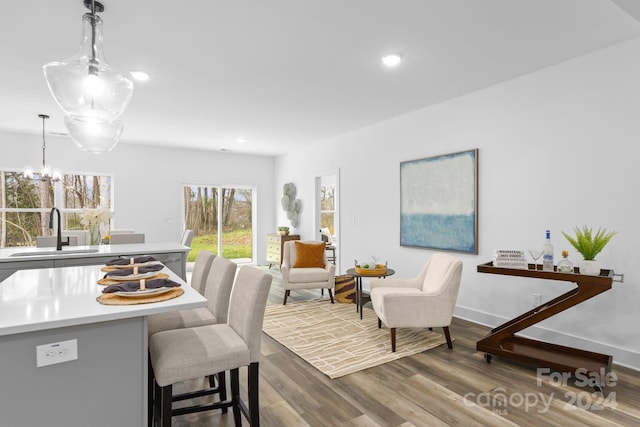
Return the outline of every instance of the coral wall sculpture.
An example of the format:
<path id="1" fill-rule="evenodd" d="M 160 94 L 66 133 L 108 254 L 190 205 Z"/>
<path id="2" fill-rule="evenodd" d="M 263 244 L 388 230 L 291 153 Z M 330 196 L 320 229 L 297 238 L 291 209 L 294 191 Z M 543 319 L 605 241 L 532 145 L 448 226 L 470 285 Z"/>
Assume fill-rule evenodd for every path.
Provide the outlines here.
<path id="1" fill-rule="evenodd" d="M 292 183 L 285 183 L 283 187 L 283 195 L 281 200 L 281 204 L 283 209 L 286 213 L 287 217 L 294 228 L 298 226 L 299 222 L 299 214 L 301 210 L 302 204 L 300 200 L 296 198 L 297 191 L 295 185 Z"/>

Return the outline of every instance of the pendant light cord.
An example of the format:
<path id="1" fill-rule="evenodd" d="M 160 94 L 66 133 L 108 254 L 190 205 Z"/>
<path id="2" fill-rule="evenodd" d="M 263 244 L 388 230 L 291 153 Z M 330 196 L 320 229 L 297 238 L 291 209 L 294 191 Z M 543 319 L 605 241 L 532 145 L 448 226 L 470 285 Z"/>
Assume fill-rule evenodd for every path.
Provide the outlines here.
<path id="1" fill-rule="evenodd" d="M 95 0 L 91 0 L 91 11 L 92 19 L 91 23 L 92 31 L 92 58 L 91 62 L 95 64 L 96 52 L 95 38 L 96 32 L 96 20 L 97 18 L 95 10 Z"/>
<path id="2" fill-rule="evenodd" d="M 42 138 L 43 142 L 42 149 L 42 167 L 44 170 L 46 163 L 46 150 L 45 129 L 45 120 L 50 117 L 49 116 L 44 114 L 40 114 L 39 117 L 41 117 L 43 122 L 42 127 Z"/>

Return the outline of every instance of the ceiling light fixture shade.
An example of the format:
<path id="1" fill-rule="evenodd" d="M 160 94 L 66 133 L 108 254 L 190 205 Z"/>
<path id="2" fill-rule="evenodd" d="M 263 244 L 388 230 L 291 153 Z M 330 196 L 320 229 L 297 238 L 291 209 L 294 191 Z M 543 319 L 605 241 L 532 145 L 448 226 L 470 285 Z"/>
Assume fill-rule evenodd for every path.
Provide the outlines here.
<path id="1" fill-rule="evenodd" d="M 123 131 L 123 123 L 119 120 L 115 120 L 109 123 L 88 119 L 78 118 L 66 116 L 64 120 L 69 135 L 78 148 L 84 151 L 100 154 L 111 151 L 117 143 Z"/>
<path id="2" fill-rule="evenodd" d="M 84 0 L 84 5 L 92 11 L 83 15 L 83 33 L 81 45 L 76 54 L 67 60 L 51 62 L 44 65 L 43 69 L 48 86 L 56 102 L 68 117 L 85 122 L 98 123 L 107 125 L 115 121 L 126 109 L 132 96 L 134 87 L 133 81 L 114 70 L 106 61 L 103 48 L 102 19 L 95 13 L 104 11 L 104 6 L 100 3 L 93 0 Z M 91 142 L 87 141 L 84 145 L 88 146 Z M 104 152 L 100 149 L 91 151 Z"/>

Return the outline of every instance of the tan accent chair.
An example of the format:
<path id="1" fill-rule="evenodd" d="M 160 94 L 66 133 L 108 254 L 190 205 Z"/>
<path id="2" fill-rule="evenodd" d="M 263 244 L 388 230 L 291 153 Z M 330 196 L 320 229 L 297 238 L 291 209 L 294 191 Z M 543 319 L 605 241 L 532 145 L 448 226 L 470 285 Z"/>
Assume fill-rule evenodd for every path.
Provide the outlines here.
<path id="1" fill-rule="evenodd" d="M 378 317 L 378 328 L 383 323 L 390 328 L 392 353 L 396 351 L 396 328 L 403 327 L 411 328 L 434 327 L 443 327 L 448 347 L 452 350 L 452 344 L 448 327 L 451 322 L 460 284 L 463 263 L 458 258 L 444 253 L 435 253 L 429 260 L 417 277 L 413 279 L 370 279 L 370 286 L 371 290 L 370 294 L 373 308 Z"/>
<path id="2" fill-rule="evenodd" d="M 336 266 L 327 260 L 326 251 L 323 250 L 324 264 L 324 268 L 293 268 L 296 262 L 296 248 L 295 243 L 321 244 L 324 245 L 323 241 L 288 241 L 284 243 L 283 260 L 281 267 L 282 281 L 283 287 L 285 291 L 283 305 L 286 305 L 287 299 L 290 294 L 291 290 L 310 289 L 327 289 L 330 297 L 331 303 L 334 303 L 333 295 L 333 291 L 335 284 L 335 270 Z"/>
<path id="3" fill-rule="evenodd" d="M 236 426 L 242 425 L 242 412 L 252 426 L 260 426 L 259 405 L 259 365 L 264 313 L 272 278 L 270 274 L 252 266 L 245 266 L 240 268 L 231 293 L 227 323 L 165 331 L 154 334 L 151 338 L 149 346 L 150 358 L 155 384 L 155 405 L 160 427 L 171 426 L 171 416 L 216 409 L 233 408 L 234 422 Z M 173 384 L 222 372 L 230 370 L 231 399 L 193 407 L 172 409 L 172 392 Z M 239 367 L 248 366 L 247 384 L 248 406 L 240 399 L 239 374 Z"/>

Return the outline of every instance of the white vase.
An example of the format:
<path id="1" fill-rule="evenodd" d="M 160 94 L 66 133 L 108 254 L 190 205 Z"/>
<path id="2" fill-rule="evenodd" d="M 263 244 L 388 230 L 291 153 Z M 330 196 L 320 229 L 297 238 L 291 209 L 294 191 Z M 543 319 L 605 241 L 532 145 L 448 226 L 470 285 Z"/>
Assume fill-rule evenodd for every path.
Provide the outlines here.
<path id="1" fill-rule="evenodd" d="M 600 263 L 596 260 L 582 260 L 581 264 L 579 267 L 580 274 L 589 275 L 593 275 L 597 276 L 600 275 Z"/>

